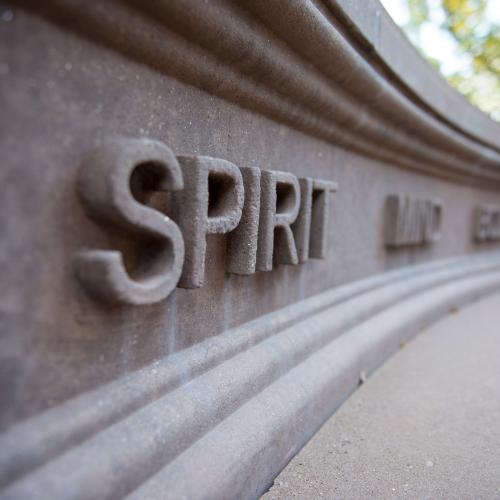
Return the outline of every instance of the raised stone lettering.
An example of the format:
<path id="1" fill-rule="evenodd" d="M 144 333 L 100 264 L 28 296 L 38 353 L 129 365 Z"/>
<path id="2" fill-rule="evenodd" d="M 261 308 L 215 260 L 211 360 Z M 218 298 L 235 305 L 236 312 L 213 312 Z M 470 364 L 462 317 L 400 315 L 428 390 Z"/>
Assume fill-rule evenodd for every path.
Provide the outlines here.
<path id="1" fill-rule="evenodd" d="M 178 223 L 183 233 L 186 244 L 185 260 L 181 277 L 178 286 L 182 288 L 198 288 L 204 285 L 206 246 L 206 234 L 227 233 L 233 230 L 238 224 L 241 218 L 244 199 L 244 190 L 242 177 L 239 169 L 233 164 L 225 160 L 202 156 L 179 156 L 178 159 L 184 175 L 184 189 L 174 195 L 175 209 L 173 217 Z"/>
<path id="2" fill-rule="evenodd" d="M 306 262 L 309 258 L 309 254 L 311 227 L 312 198 L 313 188 L 313 179 L 308 177 L 299 179 L 301 203 L 299 213 L 295 222 L 293 223 L 292 228 L 295 240 L 297 250 L 298 260 L 301 263 Z"/>
<path id="3" fill-rule="evenodd" d="M 474 237 L 477 242 L 491 242 L 500 240 L 500 208 L 485 205 L 477 207 L 475 217 Z"/>
<path id="4" fill-rule="evenodd" d="M 440 237 L 440 231 L 442 220 L 442 212 L 443 210 L 441 201 L 436 200 L 431 200 L 427 202 L 427 208 L 426 221 L 424 225 L 424 243 L 432 243 L 438 241 Z"/>
<path id="5" fill-rule="evenodd" d="M 442 215 L 442 206 L 441 202 L 436 200 L 413 198 L 408 196 L 398 195 L 389 195 L 386 201 L 386 246 L 391 247 L 412 246 L 432 243 L 439 240 Z"/>
<path id="6" fill-rule="evenodd" d="M 300 187 L 297 177 L 291 173 L 263 170 L 261 174 L 261 195 L 260 218 L 257 255 L 257 270 L 264 271 L 272 270 L 273 264 L 288 264 L 295 265 L 299 262 L 294 238 L 291 225 L 296 219 L 300 209 Z"/>
<path id="7" fill-rule="evenodd" d="M 256 270 L 269 271 L 277 264 L 295 265 L 311 258 L 325 258 L 328 221 L 330 213 L 330 194 L 337 189 L 337 183 L 307 178 L 298 179 L 293 174 L 248 167 L 239 168 L 226 160 L 202 156 L 175 156 L 165 144 L 145 139 L 116 139 L 107 141 L 87 158 L 81 170 L 78 189 L 89 214 L 101 223 L 115 226 L 124 231 L 141 237 L 140 258 L 134 269 L 126 270 L 122 253 L 112 250 L 83 250 L 75 257 L 77 277 L 91 293 L 110 302 L 134 304 L 146 304 L 162 300 L 177 286 L 184 288 L 198 288 L 204 285 L 207 234 L 227 233 L 227 271 L 243 275 L 253 274 Z M 145 200 L 152 192 L 173 191 L 164 209 L 172 218 L 146 205 Z"/>
<path id="8" fill-rule="evenodd" d="M 132 194 L 131 180 L 136 172 L 139 187 L 145 183 L 148 190 L 173 191 L 183 189 L 183 179 L 179 165 L 172 151 L 160 142 L 143 139 L 125 139 L 121 138 L 107 141 L 86 158 L 79 173 L 78 190 L 87 211 L 97 222 L 114 226 L 141 238 L 145 246 L 143 256 L 134 270 L 129 274 L 125 268 L 121 252 L 113 250 L 82 250 L 75 256 L 75 268 L 78 279 L 92 295 L 111 303 L 146 304 L 157 302 L 166 298 L 175 287 L 181 273 L 184 251 L 183 237 L 177 225 L 165 215 L 137 201 Z M 144 178 L 141 185 L 141 174 Z"/>
<path id="9" fill-rule="evenodd" d="M 299 262 L 304 262 L 311 258 L 322 259 L 325 257 L 327 244 L 327 230 L 329 219 L 330 209 L 330 198 L 329 194 L 337 191 L 337 184 L 333 182 L 317 180 L 309 178 L 299 178 L 301 197 L 301 204 L 299 214 L 292 227 L 295 238 Z"/>
<path id="10" fill-rule="evenodd" d="M 228 272 L 243 275 L 249 275 L 255 273 L 256 268 L 257 246 L 258 238 L 260 203 L 260 184 L 261 174 L 259 169 L 255 167 L 241 167 L 240 169 L 243 179 L 245 195 L 241 219 L 237 227 L 228 235 L 228 245 L 227 266 Z"/>

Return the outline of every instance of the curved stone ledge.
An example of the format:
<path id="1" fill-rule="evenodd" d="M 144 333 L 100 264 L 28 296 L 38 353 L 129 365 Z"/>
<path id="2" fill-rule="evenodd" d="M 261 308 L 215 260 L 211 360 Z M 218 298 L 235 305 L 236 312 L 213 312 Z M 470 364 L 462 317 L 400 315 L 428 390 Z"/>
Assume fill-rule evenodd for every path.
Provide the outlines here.
<path id="1" fill-rule="evenodd" d="M 414 277 L 421 271 L 428 273 L 459 266 L 471 258 L 456 258 L 390 272 L 346 285 L 284 308 L 196 345 L 192 348 L 155 363 L 151 366 L 83 395 L 37 417 L 35 422 L 22 423 L 0 438 L 0 448 L 12 452 L 0 455 L 0 485 L 11 481 L 66 448 L 90 436 L 100 429 L 123 418 L 145 404 L 178 387 L 191 378 L 204 373 L 217 365 L 283 330 L 322 312 L 326 309 L 355 298 L 360 295 L 375 291 L 390 284 Z"/>
<path id="2" fill-rule="evenodd" d="M 495 498 L 498 493 L 498 472 L 500 468 L 500 434 L 498 425 L 500 413 L 500 348 L 498 322 L 500 294 L 496 293 L 455 310 L 451 314 L 424 329 L 418 337 L 407 343 L 359 387 L 326 422 L 274 480 L 272 487 L 262 496 L 262 500 L 287 500 L 291 498 L 387 498 L 388 492 L 398 498 L 433 498 L 451 490 L 457 498 Z"/>
<path id="3" fill-rule="evenodd" d="M 3 16 L 0 48 L 3 131 L 0 137 L 4 249 L 1 256 L 1 327 L 0 498 L 20 498 L 198 498 L 255 497 L 364 377 L 421 328 L 461 303 L 500 288 L 499 126 L 477 118 L 465 125 L 460 118 L 471 111 L 405 43 L 408 66 L 399 67 L 377 39 L 377 22 L 365 23 L 362 11 L 350 10 L 342 0 L 242 0 L 84 1 L 76 0 L 19 1 Z M 412 66 L 421 73 L 417 82 L 402 75 Z M 455 97 L 465 107 L 444 113 Z M 383 37 L 399 39 L 392 24 Z M 367 13 L 381 8 L 370 1 Z"/>
<path id="4" fill-rule="evenodd" d="M 400 81 L 395 85 L 366 49 L 350 36 L 349 26 L 332 16 L 325 5 L 301 1 L 216 1 L 207 3 L 199 10 L 197 0 L 102 2 L 87 3 L 52 0 L 43 3 L 25 1 L 21 3 L 65 27 L 138 61 L 216 95 L 352 150 L 414 170 L 472 185 L 496 189 L 500 188 L 500 154 L 497 144 L 490 142 L 491 134 L 499 136 L 500 126 L 491 121 L 488 134 L 481 140 L 461 132 L 405 92 Z M 413 59 L 421 66 L 421 62 L 415 52 Z"/>
<path id="5" fill-rule="evenodd" d="M 407 339 L 454 307 L 500 288 L 500 253 L 464 257 L 406 268 L 352 283 L 310 298 L 213 338 L 130 375 L 67 402 L 8 430 L 0 439 L 0 480 L 3 485 L 2 498 L 113 498 L 133 492 L 135 498 L 209 498 L 252 497 L 264 491 L 273 478 L 324 421 L 357 386 L 362 372 L 369 374 Z"/>
<path id="6" fill-rule="evenodd" d="M 350 0 L 328 0 L 327 3 L 335 15 L 344 18 L 344 24 L 348 25 L 369 49 L 377 54 L 390 70 L 415 98 L 449 124 L 491 147 L 498 149 L 498 124 L 474 106 L 464 97 L 447 84 L 439 73 L 423 59 L 401 30 L 390 17 L 378 0 L 366 0 L 360 3 Z"/>

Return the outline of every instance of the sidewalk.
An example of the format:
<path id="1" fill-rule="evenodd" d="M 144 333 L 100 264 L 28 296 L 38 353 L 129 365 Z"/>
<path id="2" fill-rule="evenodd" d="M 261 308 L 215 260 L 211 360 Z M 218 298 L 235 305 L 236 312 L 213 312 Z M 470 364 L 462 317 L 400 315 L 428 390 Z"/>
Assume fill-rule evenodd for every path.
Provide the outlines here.
<path id="1" fill-rule="evenodd" d="M 436 498 L 449 499 L 500 499 L 500 293 L 452 314 L 430 328 L 407 345 L 372 376 L 334 415 L 276 479 L 272 488 L 262 498 L 266 500 L 299 498 L 308 500 L 317 498 L 340 499 Z"/>

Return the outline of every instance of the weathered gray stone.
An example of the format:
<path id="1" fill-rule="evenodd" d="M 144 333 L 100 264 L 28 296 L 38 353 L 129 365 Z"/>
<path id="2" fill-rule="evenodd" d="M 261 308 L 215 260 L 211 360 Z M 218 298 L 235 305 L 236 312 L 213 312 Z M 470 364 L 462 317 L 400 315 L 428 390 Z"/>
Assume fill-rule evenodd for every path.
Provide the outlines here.
<path id="1" fill-rule="evenodd" d="M 170 149 L 158 141 L 120 138 L 105 141 L 102 145 L 86 157 L 80 170 L 78 190 L 89 214 L 99 223 L 115 226 L 143 240 L 144 254 L 131 274 L 125 269 L 122 254 L 115 250 L 80 250 L 74 258 L 76 275 L 85 288 L 98 299 L 108 302 L 138 305 L 158 302 L 166 298 L 175 287 L 181 273 L 184 254 L 184 242 L 178 226 L 166 216 L 138 202 L 134 197 L 130 184 L 135 180 L 138 194 L 143 195 L 145 190 L 164 191 L 177 191 L 183 189 L 183 178 L 178 162 Z"/>
<path id="2" fill-rule="evenodd" d="M 75 259 L 78 278 L 90 292 L 108 302 L 135 304 L 150 304 L 166 298 L 175 287 L 182 268 L 179 286 L 186 288 L 198 288 L 203 286 L 207 234 L 232 232 L 228 240 L 228 270 L 236 274 L 254 274 L 256 266 L 260 212 L 266 209 L 266 204 L 260 204 L 260 189 L 275 191 L 271 216 L 276 221 L 270 233 L 285 225 L 289 236 L 291 217 L 296 217 L 297 192 L 287 179 L 297 180 L 288 174 L 270 172 L 274 185 L 261 184 L 260 170 L 252 167 L 244 168 L 242 177 L 235 166 L 224 160 L 206 157 L 180 157 L 187 181 L 184 189 L 180 168 L 172 152 L 158 141 L 122 139 L 108 142 L 89 157 L 80 177 L 79 190 L 90 214 L 111 224 L 119 225 L 126 233 L 144 232 L 144 224 L 149 231 L 150 240 L 165 231 L 147 221 L 153 217 L 167 226 L 166 240 L 177 237 L 175 243 L 160 245 L 155 241 L 144 244 L 145 261 L 137 265 L 139 271 L 135 280 L 129 279 L 120 253 L 107 250 L 82 250 Z M 326 227 L 329 204 L 326 195 L 336 188 L 336 183 L 307 179 L 306 184 L 311 190 L 304 193 L 303 215 L 296 229 L 306 261 L 311 247 L 315 256 L 323 257 L 326 251 Z M 178 193 L 173 195 L 170 210 L 183 229 L 188 246 L 185 252 L 183 239 L 176 224 L 165 215 L 143 204 L 158 191 L 167 190 L 170 182 Z M 283 263 L 298 264 L 298 260 L 286 260 L 289 251 L 285 247 Z M 285 244 L 291 247 L 296 244 L 293 236 Z M 285 213 L 277 213 L 278 207 L 285 207 Z M 180 255 L 172 259 L 170 253 L 177 251 Z M 170 265 L 176 266 L 172 272 L 168 272 Z"/>
<path id="3" fill-rule="evenodd" d="M 244 197 L 243 181 L 239 170 L 236 166 L 225 160 L 201 156 L 178 156 L 185 179 L 185 189 L 174 195 L 175 207 L 175 218 L 178 222 L 183 232 L 186 244 L 185 260 L 179 286 L 185 288 L 198 288 L 203 286 L 205 273 L 206 247 L 206 234 L 222 234 L 230 232 L 238 225 L 242 212 Z"/>
<path id="4" fill-rule="evenodd" d="M 296 220 L 292 225 L 297 251 L 298 261 L 302 263 L 307 261 L 309 258 L 309 253 L 311 229 L 312 203 L 313 179 L 305 177 L 307 178 L 299 178 L 300 192 L 300 209 Z"/>
<path id="5" fill-rule="evenodd" d="M 229 234 L 228 241 L 228 257 L 227 270 L 232 273 L 246 275 L 255 273 L 256 267 L 258 234 L 259 226 L 261 178 L 260 169 L 253 167 L 240 167 L 244 186 L 244 204 L 240 221 L 237 227 Z"/>
<path id="6" fill-rule="evenodd" d="M 476 208 L 476 211 L 474 225 L 474 236 L 477 242 L 491 242 L 500 240 L 500 208 L 492 206 L 481 206 Z"/>
<path id="7" fill-rule="evenodd" d="M 442 203 L 436 200 L 420 199 L 402 195 L 391 195 L 387 197 L 386 206 L 386 245 L 389 247 L 396 247 L 427 244 L 436 242 L 440 236 L 440 229 L 442 221 Z"/>
<path id="8" fill-rule="evenodd" d="M 375 1 L 244 0 L 240 2 L 181 0 L 158 2 L 91 2 L 18 0 L 0 12 L 1 187 L 0 324 L 0 496 L 7 498 L 115 498 L 134 494 L 138 498 L 255 498 L 358 383 L 361 371 L 368 374 L 408 337 L 458 304 L 499 288 L 498 243 L 475 240 L 476 207 L 497 205 L 500 182 L 500 126 L 477 114 L 434 73 L 378 11 Z M 75 189 L 86 153 L 99 150 L 105 138 L 119 136 L 139 145 L 159 140 L 165 166 L 181 159 L 184 189 L 164 192 L 158 189 L 156 169 L 139 168 L 130 180 L 132 199 L 120 177 L 113 177 L 126 195 L 125 205 L 144 213 L 125 229 L 98 210 L 92 217 Z M 179 225 L 187 253 L 183 286 L 155 304 L 166 290 L 131 307 L 121 289 L 101 294 L 118 297 L 119 308 L 89 295 L 75 275 L 74 257 L 83 251 L 120 252 L 128 281 L 118 281 L 129 291 L 136 282 L 152 288 L 173 271 L 174 255 L 153 251 L 168 239 L 138 229 L 153 213 L 154 225 L 168 215 Z M 387 248 L 385 237 L 386 198 L 392 194 L 441 203 L 440 238 L 431 243 Z M 311 228 L 301 227 L 298 178 L 339 184 L 338 193 L 312 196 Z M 416 224 L 420 207 L 403 232 L 423 240 L 435 239 L 434 224 Z M 104 205 L 114 198 L 98 194 L 105 166 L 89 182 Z M 101 291 L 111 277 L 101 273 L 93 281 Z M 286 181 L 276 192 L 276 180 L 283 175 Z M 160 167 L 173 190 L 173 177 Z M 147 280 L 134 281 L 147 268 Z"/>
<path id="9" fill-rule="evenodd" d="M 274 264 L 298 264 L 297 251 L 291 225 L 296 220 L 300 206 L 300 189 L 297 177 L 286 172 L 270 171 L 263 170 L 261 176 L 261 194 L 260 217 L 256 268 L 261 271 L 271 271 Z"/>
<path id="10" fill-rule="evenodd" d="M 304 262 L 311 258 L 324 259 L 327 252 L 327 247 L 330 216 L 330 194 L 336 191 L 338 187 L 336 183 L 308 178 L 299 179 L 301 195 L 301 206 L 297 220 L 293 223 L 292 227 L 295 238 L 299 262 Z"/>

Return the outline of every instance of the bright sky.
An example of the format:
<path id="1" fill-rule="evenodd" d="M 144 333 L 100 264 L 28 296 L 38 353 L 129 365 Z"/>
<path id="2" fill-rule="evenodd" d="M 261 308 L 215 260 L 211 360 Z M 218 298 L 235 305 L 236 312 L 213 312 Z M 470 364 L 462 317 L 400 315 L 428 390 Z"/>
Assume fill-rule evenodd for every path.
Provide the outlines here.
<path id="1" fill-rule="evenodd" d="M 441 28 L 445 15 L 442 6 L 442 0 L 428 0 L 429 12 L 430 19 L 421 26 L 419 30 L 407 31 L 408 35 L 416 46 L 420 47 L 422 51 L 428 58 L 437 60 L 440 64 L 440 68 L 445 77 L 458 73 L 464 78 L 456 85 L 458 90 L 469 96 L 472 102 L 495 119 L 500 121 L 500 96 L 498 90 L 497 80 L 491 75 L 476 73 L 470 56 L 461 52 L 455 39 L 445 28 Z M 380 0 L 398 25 L 405 26 L 409 21 L 409 14 L 406 0 Z M 500 24 L 500 0 L 488 0 L 486 15 L 489 21 Z"/>
<path id="2" fill-rule="evenodd" d="M 470 66 L 470 59 L 467 55 L 460 53 L 457 43 L 452 36 L 445 30 L 439 27 L 444 19 L 444 14 L 441 4 L 441 0 L 429 0 L 429 5 L 430 21 L 423 24 L 420 31 L 419 39 L 413 41 L 420 46 L 423 51 L 427 56 L 438 60 L 441 64 L 441 70 L 445 76 L 456 72 L 467 73 Z M 405 0 L 381 0 L 381 2 L 397 24 L 401 26 L 406 24 L 409 20 L 409 15 Z M 489 19 L 500 23 L 500 15 L 499 0 L 489 1 L 487 9 L 487 15 Z"/>
<path id="3" fill-rule="evenodd" d="M 444 75 L 449 75 L 457 71 L 466 72 L 469 66 L 469 57 L 459 53 L 457 43 L 449 33 L 439 28 L 440 24 L 444 18 L 440 0 L 429 0 L 429 12 L 431 20 L 423 24 L 420 30 L 420 34 L 418 40 L 413 40 L 422 50 L 427 56 L 438 60 L 441 64 L 441 70 Z M 384 6 L 397 24 L 401 26 L 406 24 L 409 20 L 409 15 L 405 0 L 381 0 Z"/>

